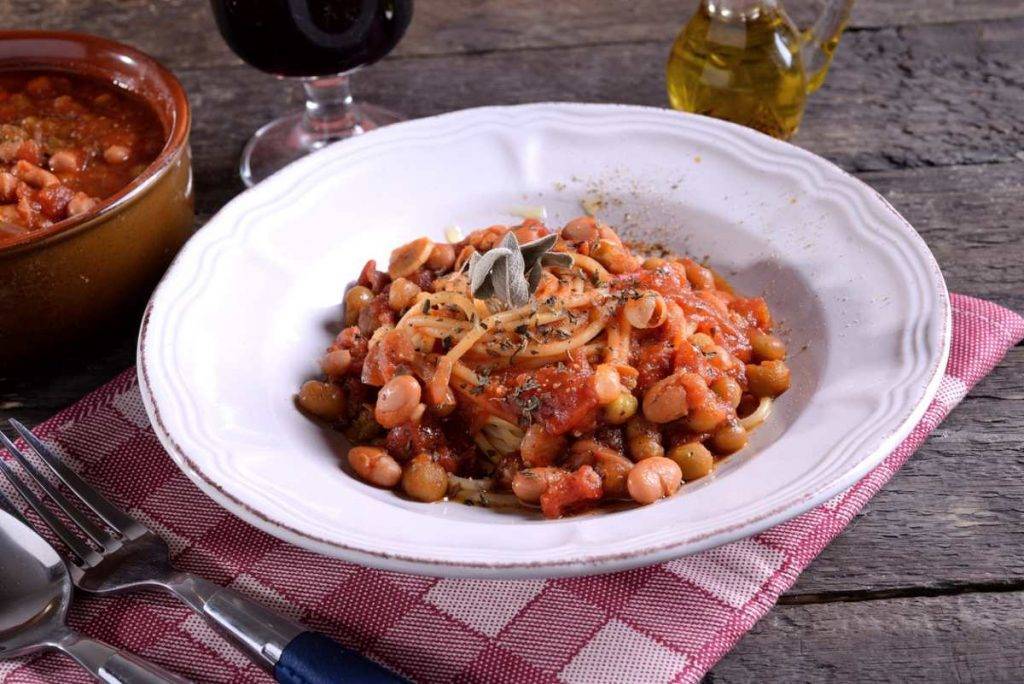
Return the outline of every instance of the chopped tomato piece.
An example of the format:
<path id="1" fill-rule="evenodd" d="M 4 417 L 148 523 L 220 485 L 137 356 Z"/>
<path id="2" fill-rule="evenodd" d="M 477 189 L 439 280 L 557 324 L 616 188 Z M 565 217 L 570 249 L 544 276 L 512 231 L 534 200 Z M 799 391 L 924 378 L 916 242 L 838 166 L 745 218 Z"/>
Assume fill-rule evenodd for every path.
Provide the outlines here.
<path id="1" fill-rule="evenodd" d="M 75 195 L 75 191 L 65 185 L 54 185 L 40 190 L 37 195 L 37 200 L 43 213 L 52 220 L 60 220 L 66 213 L 68 204 Z"/>
<path id="2" fill-rule="evenodd" d="M 375 293 L 379 293 L 390 280 L 389 276 L 386 273 L 376 270 L 376 261 L 371 259 L 364 266 L 361 272 L 358 280 L 358 284 L 368 288 Z"/>
<path id="3" fill-rule="evenodd" d="M 383 336 L 375 346 L 368 351 L 364 363 L 361 376 L 362 382 L 375 386 L 382 386 L 393 377 L 399 366 L 407 364 L 414 358 L 414 351 L 411 340 L 403 330 L 393 330 Z"/>
<path id="4" fill-rule="evenodd" d="M 641 392 L 668 375 L 672 369 L 673 349 L 667 340 L 654 340 L 654 341 L 640 345 L 635 353 L 636 359 L 634 364 L 638 371 L 637 388 Z"/>
<path id="5" fill-rule="evenodd" d="M 540 501 L 542 512 L 547 518 L 558 518 L 568 513 L 577 512 L 591 505 L 600 499 L 602 495 L 602 480 L 596 471 L 589 465 L 584 465 L 569 475 L 552 484 L 541 496 Z"/>
<path id="6" fill-rule="evenodd" d="M 361 332 L 369 338 L 380 326 L 397 323 L 396 313 L 391 309 L 386 294 L 382 293 L 376 296 L 359 311 L 358 324 Z"/>
<path id="7" fill-rule="evenodd" d="M 598 402 L 590 381 L 593 371 L 585 356 L 581 354 L 572 356 L 569 363 L 542 367 L 532 374 L 538 388 L 519 393 L 517 400 L 521 407 L 534 406 L 533 397 L 538 399 L 533 414 L 549 434 L 558 435 L 574 430 L 584 430 L 592 428 L 595 420 Z"/>
<path id="8" fill-rule="evenodd" d="M 751 324 L 766 332 L 770 331 L 772 324 L 772 316 L 764 299 L 760 297 L 755 298 L 735 298 L 729 305 L 730 309 L 742 315 Z"/>

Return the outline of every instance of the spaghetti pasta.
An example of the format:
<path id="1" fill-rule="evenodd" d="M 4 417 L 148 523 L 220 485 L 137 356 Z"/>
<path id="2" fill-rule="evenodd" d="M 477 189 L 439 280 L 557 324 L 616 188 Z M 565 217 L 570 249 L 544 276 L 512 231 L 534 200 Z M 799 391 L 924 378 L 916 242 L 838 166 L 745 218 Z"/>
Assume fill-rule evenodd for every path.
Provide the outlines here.
<path id="1" fill-rule="evenodd" d="M 745 446 L 748 433 L 768 419 L 774 398 L 790 386 L 784 345 L 772 332 L 772 317 L 763 299 L 738 296 L 716 273 L 686 257 L 637 258 L 610 228 L 590 217 L 580 217 L 555 234 L 534 218 L 514 227 L 492 226 L 472 233 L 451 247 L 473 276 L 454 266 L 431 271 L 431 260 L 395 281 L 369 261 L 358 281 L 372 296 L 348 299 L 345 319 L 357 323 L 344 329 L 328 349 L 327 377 L 305 383 L 298 397 L 300 407 L 339 426 L 356 443 L 376 446 L 405 470 L 400 485 L 421 500 L 437 487 L 418 486 L 417 476 L 436 478 L 440 468 L 450 476 L 449 499 L 482 505 L 519 499 L 553 517 L 575 513 L 608 499 L 628 497 L 645 504 L 675 492 L 681 481 L 708 474 L 716 460 Z M 504 300 L 512 277 L 524 288 L 529 275 L 531 296 Z M 423 238 L 392 253 L 401 262 L 412 248 L 425 253 Z M 527 260 L 506 258 L 519 243 Z M 498 285 L 474 289 L 490 275 Z M 389 296 L 396 282 L 408 296 Z M 508 273 L 511 264 L 525 272 Z"/>

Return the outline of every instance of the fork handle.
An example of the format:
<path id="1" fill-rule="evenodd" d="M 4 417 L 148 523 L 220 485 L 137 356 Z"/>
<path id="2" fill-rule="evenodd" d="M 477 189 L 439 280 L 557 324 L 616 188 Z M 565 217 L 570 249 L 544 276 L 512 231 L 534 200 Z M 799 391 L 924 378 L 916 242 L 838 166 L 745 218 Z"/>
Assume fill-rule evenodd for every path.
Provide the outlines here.
<path id="1" fill-rule="evenodd" d="M 68 629 L 58 641 L 54 642 L 54 646 L 70 656 L 98 680 L 110 684 L 189 684 L 188 680 L 171 673 L 156 665 L 140 657 Z"/>
<path id="2" fill-rule="evenodd" d="M 355 682 L 390 684 L 404 681 L 382 667 L 324 635 L 306 630 L 302 625 L 268 609 L 237 592 L 188 573 L 177 572 L 161 584 L 209 621 L 247 654 L 251 659 L 284 683 Z"/>

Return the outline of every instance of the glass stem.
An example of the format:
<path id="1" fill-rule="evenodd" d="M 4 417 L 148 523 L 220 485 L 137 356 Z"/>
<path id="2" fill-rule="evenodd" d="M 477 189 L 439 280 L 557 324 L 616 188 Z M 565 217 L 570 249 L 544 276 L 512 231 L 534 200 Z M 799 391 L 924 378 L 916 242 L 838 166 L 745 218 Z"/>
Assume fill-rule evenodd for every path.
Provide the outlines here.
<path id="1" fill-rule="evenodd" d="M 304 79 L 303 83 L 306 99 L 302 125 L 305 132 L 310 138 L 314 147 L 355 134 L 363 132 L 353 108 L 353 102 L 348 75 L 342 74 L 335 76 Z"/>

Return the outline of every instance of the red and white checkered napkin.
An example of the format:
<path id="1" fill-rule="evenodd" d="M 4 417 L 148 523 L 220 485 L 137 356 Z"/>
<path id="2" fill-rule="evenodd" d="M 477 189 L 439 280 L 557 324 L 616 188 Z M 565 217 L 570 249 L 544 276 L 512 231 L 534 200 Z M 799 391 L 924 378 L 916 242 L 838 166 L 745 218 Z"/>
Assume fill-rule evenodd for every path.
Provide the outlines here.
<path id="1" fill-rule="evenodd" d="M 853 487 L 818 508 L 755 537 L 658 566 L 603 576 L 547 581 L 493 581 L 434 579 L 372 570 L 320 556 L 284 543 L 238 520 L 205 497 L 174 467 L 149 428 L 132 370 L 40 426 L 39 432 L 91 481 L 169 540 L 179 567 L 232 586 L 381 661 L 416 681 L 547 682 L 696 682 L 766 612 L 806 566 L 910 456 L 928 434 L 1024 334 L 1024 318 L 986 301 L 953 295 L 953 352 L 936 398 L 915 430 L 884 462 Z M 267 681 L 267 677 L 218 637 L 200 618 L 162 594 L 112 598 L 77 596 L 70 622 L 87 633 L 126 648 L 197 681 L 234 682 Z M 25 662 L 0 663 L 3 682 L 91 681 L 65 657 L 51 654 Z"/>

